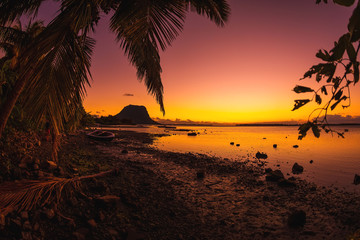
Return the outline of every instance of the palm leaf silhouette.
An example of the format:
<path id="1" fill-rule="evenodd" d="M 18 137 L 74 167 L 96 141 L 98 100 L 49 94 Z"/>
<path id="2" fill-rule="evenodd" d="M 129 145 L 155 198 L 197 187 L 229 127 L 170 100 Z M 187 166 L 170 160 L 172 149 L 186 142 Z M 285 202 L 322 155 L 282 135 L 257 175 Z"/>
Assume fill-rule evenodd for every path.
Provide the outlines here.
<path id="1" fill-rule="evenodd" d="M 71 178 L 61 178 L 53 177 L 40 180 L 24 180 L 16 182 L 8 182 L 0 184 L 0 213 L 5 215 L 15 210 L 19 212 L 22 211 L 30 211 L 34 206 L 38 205 L 43 206 L 53 201 L 59 201 L 64 190 L 73 191 L 81 191 L 81 181 L 87 179 L 101 177 L 117 171 L 116 169 L 106 171 L 95 174 Z"/>

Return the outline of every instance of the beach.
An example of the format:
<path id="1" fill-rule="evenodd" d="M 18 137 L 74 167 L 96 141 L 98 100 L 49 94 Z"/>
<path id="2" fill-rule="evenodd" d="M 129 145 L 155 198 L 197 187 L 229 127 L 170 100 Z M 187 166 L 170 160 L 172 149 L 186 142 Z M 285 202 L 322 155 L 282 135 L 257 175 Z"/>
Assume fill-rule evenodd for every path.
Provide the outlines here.
<path id="1" fill-rule="evenodd" d="M 81 183 L 81 191 L 76 191 L 71 194 L 63 194 L 60 202 L 38 207 L 25 213 L 11 213 L 6 216 L 1 231 L 1 239 L 193 239 L 360 239 L 360 194 L 347 192 L 332 188 L 319 187 L 298 177 L 290 179 L 280 177 L 264 167 L 260 158 L 256 164 L 251 162 L 235 162 L 202 154 L 178 153 L 151 148 L 153 140 L 163 136 L 129 131 L 116 131 L 116 137 L 111 143 L 92 140 L 86 137 L 86 131 L 80 131 L 75 134 L 64 136 L 59 154 L 60 167 L 54 170 L 47 169 L 41 165 L 40 174 L 65 178 L 101 173 L 113 169 L 111 173 L 97 177 L 86 179 Z"/>

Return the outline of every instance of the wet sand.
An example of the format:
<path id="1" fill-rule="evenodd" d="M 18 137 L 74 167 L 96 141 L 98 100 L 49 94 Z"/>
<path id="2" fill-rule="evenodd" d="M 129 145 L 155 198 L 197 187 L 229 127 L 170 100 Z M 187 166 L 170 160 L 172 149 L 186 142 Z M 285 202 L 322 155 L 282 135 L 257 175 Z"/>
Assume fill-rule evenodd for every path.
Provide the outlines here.
<path id="1" fill-rule="evenodd" d="M 251 162 L 232 162 L 203 155 L 176 153 L 157 150 L 149 147 L 154 138 L 159 136 L 128 131 L 118 131 L 113 142 L 100 142 L 88 139 L 83 132 L 65 138 L 60 154 L 62 177 L 72 177 L 75 168 L 79 176 L 117 168 L 115 173 L 108 176 L 89 180 L 83 183 L 83 193 L 76 193 L 63 200 L 60 204 L 32 210 L 28 213 L 32 229 L 25 232 L 22 219 L 19 233 L 29 232 L 33 239 L 352 239 L 360 239 L 360 199 L 358 194 L 344 192 L 334 189 L 319 187 L 300 179 L 284 180 L 265 179 L 267 175 L 260 161 L 255 164 Z M 49 218 L 44 212 L 54 208 L 55 217 Z M 3 232 L 5 237 L 11 235 L 8 230 L 15 227 L 10 224 Z M 19 216 L 17 213 L 7 216 L 9 222 Z M 37 229 L 33 227 L 39 225 Z"/>

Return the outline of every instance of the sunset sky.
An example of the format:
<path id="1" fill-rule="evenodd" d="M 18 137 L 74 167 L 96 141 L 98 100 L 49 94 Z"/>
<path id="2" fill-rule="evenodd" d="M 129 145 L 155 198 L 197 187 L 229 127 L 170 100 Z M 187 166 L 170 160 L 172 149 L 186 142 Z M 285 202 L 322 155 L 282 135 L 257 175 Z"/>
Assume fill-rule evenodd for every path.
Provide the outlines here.
<path id="1" fill-rule="evenodd" d="M 333 3 L 316 5 L 314 0 L 229 0 L 232 12 L 228 24 L 223 28 L 219 28 L 206 18 L 192 13 L 188 15 L 183 32 L 167 50 L 161 54 L 163 71 L 164 99 L 166 115 L 162 116 L 159 106 L 153 97 L 147 94 L 146 86 L 137 80 L 135 67 L 131 66 L 116 42 L 114 34 L 108 28 L 108 17 L 104 17 L 100 22 L 94 36 L 97 41 L 92 64 L 93 83 L 88 89 L 84 104 L 86 110 L 99 115 L 117 114 L 125 105 L 132 104 L 146 106 L 151 117 L 158 117 L 170 119 L 190 119 L 195 121 L 246 122 L 281 121 L 305 119 L 316 105 L 310 104 L 292 113 L 293 99 L 306 98 L 291 91 L 296 84 L 313 86 L 313 80 L 298 81 L 313 64 L 319 63 L 314 54 L 321 48 L 331 49 L 334 41 L 345 32 L 352 9 L 335 5 Z M 352 92 L 352 106 L 344 110 L 340 108 L 333 113 L 345 115 L 360 115 L 360 87 L 356 86 Z M 39 16 L 49 19 L 53 15 L 54 2 L 44 7 Z"/>

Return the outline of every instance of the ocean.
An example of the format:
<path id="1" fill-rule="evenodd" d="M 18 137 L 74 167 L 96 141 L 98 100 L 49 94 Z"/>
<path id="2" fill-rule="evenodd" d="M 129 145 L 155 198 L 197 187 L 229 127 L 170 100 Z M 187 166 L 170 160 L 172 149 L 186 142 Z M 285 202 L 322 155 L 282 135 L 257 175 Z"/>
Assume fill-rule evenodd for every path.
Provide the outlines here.
<path id="1" fill-rule="evenodd" d="M 322 130 L 320 138 L 315 138 L 310 130 L 308 134 L 304 139 L 298 140 L 297 126 L 239 126 L 235 127 L 193 126 L 177 126 L 176 129 L 164 128 L 159 128 L 155 126 L 146 128 L 119 128 L 125 130 L 132 130 L 153 133 L 164 133 L 170 135 L 159 138 L 153 143 L 153 147 L 158 149 L 185 153 L 189 152 L 194 153 L 206 154 L 212 156 L 225 158 L 229 161 L 253 161 L 257 152 L 265 153 L 268 157 L 266 167 L 274 169 L 280 169 L 286 177 L 295 176 L 317 184 L 321 186 L 330 186 L 349 191 L 360 191 L 360 185 L 354 185 L 353 182 L 355 173 L 360 175 L 360 126 L 336 126 L 335 129 L 340 131 L 349 130 L 345 134 L 345 138 L 340 138 L 335 134 L 327 134 Z M 304 173 L 297 175 L 292 174 L 291 169 L 295 162 L 304 167 Z M 200 134 L 196 136 L 188 136 L 187 132 L 177 131 L 180 129 L 190 129 Z M 272 146 L 276 144 L 276 149 Z M 294 145 L 299 145 L 295 149 Z M 232 141 L 234 145 L 230 144 Z"/>

